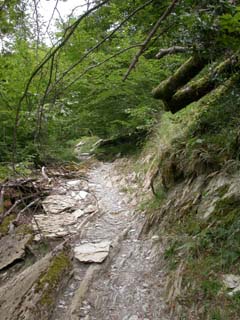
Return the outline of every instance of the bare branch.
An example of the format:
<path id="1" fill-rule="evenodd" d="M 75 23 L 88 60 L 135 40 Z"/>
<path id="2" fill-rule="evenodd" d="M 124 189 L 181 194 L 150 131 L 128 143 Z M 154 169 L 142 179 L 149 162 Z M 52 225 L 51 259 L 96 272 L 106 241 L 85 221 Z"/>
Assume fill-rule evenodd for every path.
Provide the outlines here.
<path id="1" fill-rule="evenodd" d="M 153 27 L 145 40 L 142 45 L 140 49 L 135 56 L 132 61 L 127 72 L 126 73 L 123 79 L 125 81 L 137 63 L 140 57 L 144 52 L 147 48 L 152 38 L 155 34 L 159 28 L 162 22 L 170 15 L 178 1 L 181 1 L 179 0 L 173 0 L 171 4 L 166 10 L 163 14 L 158 20 Z"/>
<path id="2" fill-rule="evenodd" d="M 41 200 L 42 199 L 38 198 L 34 200 L 27 205 L 21 210 L 19 212 L 15 220 L 15 222 L 18 222 L 20 218 L 21 215 L 27 210 Z"/>
<path id="3" fill-rule="evenodd" d="M 50 68 L 49 77 L 48 83 L 46 88 L 45 91 L 44 95 L 40 102 L 38 109 L 37 129 L 36 131 L 35 138 L 35 142 L 39 137 L 41 132 L 42 126 L 42 121 L 44 109 L 44 106 L 48 91 L 49 88 L 52 80 L 54 65 L 54 60 L 55 56 L 52 56 Z"/>
<path id="4" fill-rule="evenodd" d="M 31 195 L 30 195 L 22 198 L 18 200 L 12 205 L 10 209 L 3 214 L 3 217 L 5 217 L 9 215 L 18 205 L 26 200 L 33 198 L 37 195 L 36 193 Z"/>
<path id="5" fill-rule="evenodd" d="M 163 49 L 162 49 L 157 53 L 155 57 L 158 59 L 160 59 L 167 55 L 177 54 L 178 53 L 184 53 L 190 50 L 188 49 L 190 48 L 179 46 L 174 46 L 169 48 Z"/>
<path id="6" fill-rule="evenodd" d="M 0 197 L 0 214 L 2 214 L 4 210 L 4 197 L 5 191 L 4 187 L 1 188 Z M 1 223 L 1 219 L 0 221 Z"/>
<path id="7" fill-rule="evenodd" d="M 62 17 L 60 12 L 58 8 L 56 8 L 56 10 L 60 19 L 62 24 L 64 24 L 64 20 L 63 17 Z"/>
<path id="8" fill-rule="evenodd" d="M 106 4 L 111 0 L 105 0 L 99 4 L 89 10 L 79 17 L 72 25 L 68 27 L 69 33 L 65 32 L 65 34 L 62 40 L 59 44 L 60 45 L 56 46 L 54 50 L 48 54 L 47 55 L 39 65 L 33 72 L 29 79 L 25 88 L 25 90 L 20 100 L 20 104 L 22 102 L 26 95 L 33 79 L 47 62 L 66 44 L 82 20 L 89 15 L 94 11 L 101 7 L 105 4 Z"/>
<path id="9" fill-rule="evenodd" d="M 34 8 L 33 17 L 35 17 L 36 25 L 36 57 L 38 53 L 38 50 L 40 42 L 40 31 L 39 18 L 38 7 L 39 1 L 33 0 Z"/>
<path id="10" fill-rule="evenodd" d="M 87 11 L 89 9 L 92 4 L 94 4 L 94 1 L 90 2 L 91 1 L 86 1 L 88 2 L 82 5 L 79 5 L 74 8 L 73 9 L 69 15 L 68 16 L 68 17 L 72 17 L 75 11 L 80 8 L 87 6 Z"/>
<path id="11" fill-rule="evenodd" d="M 56 10 L 57 10 L 57 5 L 58 7 L 59 0 L 56 0 L 56 3 L 52 12 L 52 14 L 50 18 L 46 29 L 45 34 L 47 34 L 52 21 Z"/>

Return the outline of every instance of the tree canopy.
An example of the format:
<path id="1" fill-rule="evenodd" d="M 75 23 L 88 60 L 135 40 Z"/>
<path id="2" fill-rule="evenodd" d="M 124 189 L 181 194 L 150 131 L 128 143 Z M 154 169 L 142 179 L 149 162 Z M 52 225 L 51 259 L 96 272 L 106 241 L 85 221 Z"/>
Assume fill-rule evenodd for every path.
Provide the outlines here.
<path id="1" fill-rule="evenodd" d="M 76 16 L 74 8 L 71 15 L 66 19 L 59 17 L 55 23 L 55 32 L 50 37 L 52 44 L 45 37 L 50 32 L 49 26 L 54 20 L 44 23 L 39 10 L 40 1 L 2 0 L 0 4 L 0 32 L 1 42 L 0 65 L 0 83 L 1 161 L 10 161 L 13 153 L 14 162 L 27 157 L 37 159 L 50 156 L 60 143 L 76 139 L 84 135 L 96 135 L 103 138 L 134 133 L 136 129 L 150 130 L 164 107 L 175 112 L 202 96 L 231 76 L 238 69 L 238 61 L 240 22 L 240 7 L 238 1 L 222 0 L 201 1 L 197 0 L 175 0 L 169 1 L 145 0 L 119 1 L 115 0 L 95 1 L 85 1 L 82 14 Z M 186 63 L 192 59 L 197 62 L 194 66 Z M 192 83 L 192 78 L 197 78 L 197 84 Z M 163 100 L 164 104 L 154 99 L 154 97 Z M 185 90 L 190 80 L 192 85 Z M 160 87 L 164 92 L 160 94 Z M 229 66 L 224 68 L 221 64 Z M 178 78 L 179 73 L 182 79 Z"/>

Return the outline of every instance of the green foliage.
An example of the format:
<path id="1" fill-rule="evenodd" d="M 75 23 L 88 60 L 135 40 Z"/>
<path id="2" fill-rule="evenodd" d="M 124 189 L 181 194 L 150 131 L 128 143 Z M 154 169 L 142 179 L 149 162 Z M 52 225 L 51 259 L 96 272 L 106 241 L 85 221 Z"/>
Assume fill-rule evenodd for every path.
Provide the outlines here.
<path id="1" fill-rule="evenodd" d="M 220 17 L 220 21 L 222 28 L 230 33 L 239 33 L 240 31 L 240 6 L 238 6 L 233 14 L 228 13 Z"/>
<path id="2" fill-rule="evenodd" d="M 193 53 L 214 61 L 221 61 L 228 55 L 237 55 L 239 48 L 239 7 L 226 0 L 192 0 L 180 1 L 171 15 L 164 21 L 139 60 L 126 82 L 121 81 L 130 63 L 158 19 L 164 12 L 170 1 L 154 1 L 126 22 L 114 35 L 86 57 L 93 47 L 98 44 L 140 5 L 144 4 L 145 0 L 125 1 L 113 0 L 81 22 L 71 38 L 54 57 L 53 65 L 50 60 L 34 77 L 23 100 L 23 94 L 31 74 L 50 50 L 45 44 L 36 42 L 29 30 L 36 27 L 26 13 L 26 0 L 0 1 L 0 36 L 5 38 L 3 49 L 0 54 L 0 163 L 0 179 L 5 179 L 12 171 L 4 164 L 11 161 L 13 147 L 16 142 L 17 156 L 17 171 L 27 175 L 29 166 L 59 160 L 77 160 L 73 150 L 80 138 L 86 142 L 80 151 L 84 152 L 89 150 L 97 137 L 116 139 L 123 136 L 129 139 L 98 150 L 98 157 L 107 159 L 117 154 L 131 154 L 140 149 L 143 138 L 131 142 L 129 138 L 139 131 L 150 131 L 162 115 L 157 132 L 149 143 L 154 160 L 150 172 L 160 168 L 162 179 L 155 187 L 157 196 L 147 209 L 154 215 L 159 213 L 168 196 L 167 190 L 184 180 L 225 168 L 227 164 L 239 165 L 240 149 L 239 125 L 240 109 L 239 84 L 226 82 L 226 88 L 214 91 L 205 99 L 194 103 L 174 116 L 168 113 L 162 114 L 162 105 L 151 98 L 151 89 L 173 72 Z M 239 296 L 226 299 L 218 276 L 223 272 L 239 272 L 240 247 L 239 234 L 239 202 L 234 199 L 222 200 L 226 190 L 221 188 L 216 209 L 209 221 L 200 221 L 193 209 L 186 209 L 176 225 L 171 221 L 171 230 L 174 234 L 173 239 L 165 253 L 165 257 L 170 263 L 173 272 L 184 256 L 183 284 L 187 289 L 182 296 L 182 304 L 190 308 L 194 304 L 204 304 L 199 319 L 236 319 L 239 314 Z M 62 276 L 70 267 L 69 256 L 63 253 L 55 257 L 47 273 L 42 276 L 37 289 L 46 290 L 41 303 L 51 305 Z M 187 54 L 167 57 L 159 61 L 153 59 L 159 49 L 174 45 L 186 46 Z M 59 22 L 55 40 L 61 41 L 71 29 L 66 30 L 67 23 Z M 4 221 L 2 233 L 6 233 L 10 221 Z M 17 121 L 17 142 L 13 139 Z M 69 23 L 74 22 L 77 18 L 71 17 Z"/>
<path id="3" fill-rule="evenodd" d="M 18 27 L 23 25 L 26 7 L 26 1 L 20 0 L 15 0 L 7 1 L 1 0 L 0 3 L 0 33 L 1 37 L 4 35 L 9 35 L 14 33 Z"/>
<path id="4" fill-rule="evenodd" d="M 239 248 L 240 244 L 239 235 L 239 201 L 230 201 L 231 205 L 220 198 L 218 203 L 214 212 L 208 220 L 204 220 L 195 213 L 187 213 L 178 224 L 174 223 L 171 227 L 172 236 L 172 240 L 165 252 L 165 258 L 168 263 L 170 272 L 178 269 L 180 263 L 183 263 L 184 267 L 181 275 L 183 279 L 180 298 L 178 296 L 178 302 L 184 307 L 182 313 L 188 315 L 188 311 L 195 305 L 196 311 L 196 315 L 201 319 L 217 319 L 218 315 L 222 319 L 238 319 L 239 309 L 238 293 L 232 297 L 228 297 L 227 292 L 224 287 L 221 278 L 223 274 L 239 274 L 239 265 L 240 253 Z"/>
<path id="5" fill-rule="evenodd" d="M 180 113 L 170 121 L 169 126 L 161 139 L 161 143 L 159 146 L 158 156 L 164 181 L 169 186 L 185 177 L 218 170 L 225 166 L 227 162 L 235 161 L 236 166 L 239 159 L 239 117 L 239 107 L 240 103 L 238 91 L 240 87 L 231 85 L 227 92 L 225 86 L 222 94 L 217 90 L 201 101 L 194 103 Z M 165 125 L 166 116 L 163 120 L 163 129 Z"/>
<path id="6" fill-rule="evenodd" d="M 66 158 L 66 152 L 55 151 L 57 145 L 66 146 L 68 140 L 74 140 L 86 135 L 106 138 L 133 132 L 140 129 L 150 130 L 155 122 L 161 106 L 151 98 L 151 89 L 172 72 L 184 59 L 177 57 L 170 57 L 161 62 L 152 59 L 159 48 L 174 44 L 183 45 L 208 56 L 221 55 L 224 49 L 227 33 L 236 38 L 238 15 L 238 7 L 230 4 L 228 0 L 214 1 L 205 1 L 191 0 L 182 2 L 163 24 L 159 32 L 152 40 L 150 48 L 145 52 L 127 82 L 121 82 L 132 58 L 139 48 L 132 48 L 118 56 L 119 52 L 134 44 L 142 43 L 152 26 L 170 3 L 167 1 L 154 1 L 146 6 L 130 19 L 107 41 L 85 59 L 82 59 L 88 51 L 105 37 L 111 34 L 114 27 L 118 26 L 128 15 L 145 2 L 138 0 L 133 3 L 113 1 L 108 5 L 102 7 L 80 23 L 73 36 L 55 57 L 53 72 L 50 77 L 51 62 L 47 63 L 33 79 L 26 96 L 21 103 L 17 140 L 17 160 L 21 161 L 30 155 L 36 163 L 57 154 Z M 8 50 L 0 54 L 0 127 L 2 139 L 0 143 L 1 151 L 0 161 L 10 161 L 12 157 L 11 153 L 14 144 L 13 137 L 17 109 L 28 79 L 33 71 L 48 51 L 45 43 L 36 43 L 29 31 L 35 22 L 23 12 L 27 5 L 24 0 L 3 3 L 1 31 L 14 35 Z M 59 79 L 74 63 L 75 67 L 55 86 L 50 86 L 46 92 L 49 80 L 53 85 L 54 79 Z M 64 35 L 66 24 L 58 23 L 57 41 Z M 159 35 L 164 29 L 168 30 L 160 37 Z M 74 22 L 75 18 L 71 17 L 69 22 Z M 80 59 L 80 64 L 75 63 Z M 234 30 L 230 30 L 230 24 Z"/>
<path id="7" fill-rule="evenodd" d="M 0 181 L 4 181 L 10 174 L 11 170 L 10 166 L 9 168 L 5 163 L 1 165 L 0 166 Z"/>

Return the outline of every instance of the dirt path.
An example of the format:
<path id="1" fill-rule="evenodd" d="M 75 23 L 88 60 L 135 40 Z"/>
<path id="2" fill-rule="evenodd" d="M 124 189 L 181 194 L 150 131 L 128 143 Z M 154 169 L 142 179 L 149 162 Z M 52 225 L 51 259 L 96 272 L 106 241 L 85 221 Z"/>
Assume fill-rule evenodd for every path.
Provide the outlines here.
<path id="1" fill-rule="evenodd" d="M 73 246 L 89 243 L 98 243 L 106 240 L 111 243 L 109 255 L 102 264 L 75 262 L 74 272 L 71 280 L 59 299 L 56 309 L 51 320 L 83 319 L 88 320 L 159 320 L 169 320 L 164 311 L 163 294 L 164 276 L 161 260 L 161 249 L 153 239 L 140 239 L 139 235 L 145 218 L 140 214 L 135 212 L 128 195 L 120 190 L 123 186 L 121 178 L 111 163 L 102 163 L 91 169 L 88 175 L 89 181 L 89 193 L 97 200 L 98 210 L 89 220 L 74 239 Z"/>

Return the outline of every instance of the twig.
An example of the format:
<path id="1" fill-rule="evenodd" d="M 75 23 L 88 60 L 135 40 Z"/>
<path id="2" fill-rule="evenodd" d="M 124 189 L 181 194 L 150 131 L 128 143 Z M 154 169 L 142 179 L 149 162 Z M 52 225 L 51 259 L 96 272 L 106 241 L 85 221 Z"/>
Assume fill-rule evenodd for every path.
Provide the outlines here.
<path id="1" fill-rule="evenodd" d="M 27 183 L 31 183 L 37 180 L 34 178 L 28 178 L 30 179 L 21 180 L 17 180 L 13 182 L 7 182 L 3 184 L 0 184 L 0 187 L 7 187 L 9 188 L 23 186 L 27 184 Z"/>
<path id="2" fill-rule="evenodd" d="M 49 180 L 49 178 L 46 173 L 46 169 L 45 171 L 46 168 L 43 166 L 41 170 L 41 173 L 44 179 Z"/>
<path id="3" fill-rule="evenodd" d="M 75 11 L 80 8 L 87 6 L 87 11 L 89 9 L 90 5 L 94 4 L 94 0 L 93 2 L 89 2 L 88 0 L 88 2 L 82 5 L 79 5 L 72 9 L 71 13 L 67 16 L 70 17 L 72 17 L 74 13 L 74 11 Z"/>
<path id="4" fill-rule="evenodd" d="M 28 196 L 27 196 L 20 199 L 15 202 L 10 209 L 5 212 L 3 216 L 4 217 L 8 216 L 20 203 L 25 201 L 26 200 L 30 199 L 36 196 L 37 195 L 39 194 L 33 194 Z"/>
<path id="5" fill-rule="evenodd" d="M 42 126 L 42 121 L 44 110 L 44 106 L 45 102 L 48 92 L 49 88 L 51 84 L 53 74 L 53 70 L 54 66 L 55 55 L 53 55 L 51 59 L 51 63 L 50 67 L 49 78 L 47 86 L 45 90 L 43 98 L 42 98 L 38 108 L 39 109 L 38 112 L 37 127 L 35 135 L 35 140 L 36 142 L 39 138 L 41 132 Z"/>
<path id="6" fill-rule="evenodd" d="M 89 10 L 80 16 L 72 25 L 67 28 L 67 32 L 69 30 L 68 35 L 65 31 L 65 35 L 58 45 L 51 51 L 47 54 L 43 60 L 33 72 L 30 77 L 28 81 L 23 94 L 19 102 L 21 104 L 25 97 L 27 93 L 31 83 L 34 78 L 42 68 L 59 50 L 67 43 L 82 20 L 89 15 L 94 11 L 95 11 L 99 8 L 105 4 L 106 4 L 111 0 L 105 0 Z"/>
<path id="7" fill-rule="evenodd" d="M 52 14 L 50 18 L 46 29 L 45 34 L 48 34 L 48 31 L 50 26 L 56 10 L 57 10 L 57 5 L 58 7 L 59 0 L 56 0 L 56 3 L 52 12 Z"/>
<path id="8" fill-rule="evenodd" d="M 47 243 L 46 238 L 43 233 L 35 216 L 36 215 L 34 215 L 39 205 L 39 201 L 37 204 L 37 205 L 34 210 L 32 214 L 33 219 L 37 227 L 38 234 L 40 235 L 40 239 Z M 50 245 L 51 249 L 53 249 L 52 246 L 53 245 L 49 242 L 48 244 Z"/>
<path id="9" fill-rule="evenodd" d="M 22 214 L 31 207 L 42 199 L 38 198 L 34 200 L 30 203 L 18 213 L 17 218 L 16 217 L 15 222 L 18 222 L 20 218 L 21 214 Z"/>
<path id="10" fill-rule="evenodd" d="M 1 188 L 0 197 L 0 214 L 2 214 L 4 210 L 4 195 L 5 191 L 4 187 Z"/>
<path id="11" fill-rule="evenodd" d="M 38 54 L 38 50 L 40 41 L 40 29 L 39 22 L 38 7 L 39 2 L 38 2 L 35 0 L 33 0 L 34 6 L 34 15 L 36 19 L 36 25 L 37 31 L 36 29 L 37 35 L 36 47 L 36 51 Z"/>

